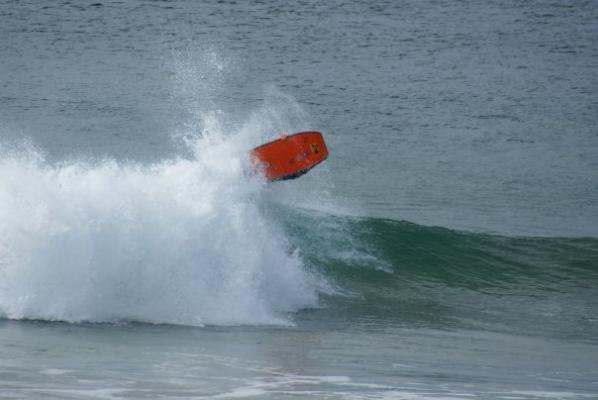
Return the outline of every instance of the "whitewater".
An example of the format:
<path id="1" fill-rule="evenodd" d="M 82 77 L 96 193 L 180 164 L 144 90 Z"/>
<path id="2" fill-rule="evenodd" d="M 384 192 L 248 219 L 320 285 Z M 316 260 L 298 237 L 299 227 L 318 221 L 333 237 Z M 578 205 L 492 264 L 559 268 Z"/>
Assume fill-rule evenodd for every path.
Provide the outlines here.
<path id="1" fill-rule="evenodd" d="M 248 148 L 237 135 L 229 139 L 212 137 L 199 137 L 194 144 L 194 158 L 169 160 L 149 165 L 120 163 L 113 160 L 104 160 L 93 163 L 69 162 L 50 165 L 37 153 L 4 154 L 0 163 L 0 257 L 2 261 L 0 311 L 7 318 L 102 322 L 139 321 L 196 325 L 213 324 L 239 324 L 288 323 L 285 313 L 316 305 L 317 280 L 304 269 L 300 258 L 276 223 L 265 218 L 260 209 L 265 182 L 259 174 L 249 172 Z"/>

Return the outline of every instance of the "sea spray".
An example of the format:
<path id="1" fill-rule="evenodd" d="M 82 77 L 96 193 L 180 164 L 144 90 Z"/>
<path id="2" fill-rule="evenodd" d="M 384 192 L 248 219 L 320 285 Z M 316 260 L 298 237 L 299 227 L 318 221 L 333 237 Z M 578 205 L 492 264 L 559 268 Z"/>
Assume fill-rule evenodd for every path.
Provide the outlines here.
<path id="1" fill-rule="evenodd" d="M 36 153 L 2 154 L 0 161 L 0 313 L 8 318 L 77 321 L 141 321 L 198 325 L 207 324 L 253 324 L 288 323 L 284 313 L 316 305 L 318 284 L 303 267 L 301 259 L 292 250 L 278 224 L 262 216 L 258 205 L 264 185 L 260 176 L 246 174 L 246 149 L 236 140 L 197 138 L 194 159 L 177 159 L 146 165 L 105 160 L 94 163 L 72 162 L 52 166 Z"/>
<path id="2" fill-rule="evenodd" d="M 70 159 L 47 157 L 32 145 L 7 147 L 6 142 L 0 142 L 0 315 L 8 318 L 98 322 L 137 321 L 199 325 L 210 324 L 286 324 L 291 321 L 286 313 L 317 305 L 318 291 L 327 290 L 327 282 L 309 265 L 305 265 L 302 250 L 291 241 L 279 217 L 269 211 L 275 203 L 298 205 L 297 198 L 304 198 L 303 204 L 329 204 L 329 196 L 322 196 L 313 181 L 296 189 L 297 182 L 280 184 L 278 189 L 269 188 L 261 176 L 252 171 L 248 154 L 252 148 L 281 134 L 314 128 L 309 116 L 289 95 L 272 86 L 264 88 L 259 104 L 244 107 L 221 97 L 236 63 L 209 47 L 173 53 L 170 116 L 172 142 L 178 144 L 177 155 L 140 162 L 105 157 L 100 159 L 81 158 L 75 147 Z"/>

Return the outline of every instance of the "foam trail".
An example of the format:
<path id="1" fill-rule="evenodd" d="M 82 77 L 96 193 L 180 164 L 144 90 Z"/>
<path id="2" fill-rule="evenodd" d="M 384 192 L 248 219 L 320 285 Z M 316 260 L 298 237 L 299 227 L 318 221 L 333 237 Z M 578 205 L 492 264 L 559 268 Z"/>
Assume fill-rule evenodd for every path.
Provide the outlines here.
<path id="1" fill-rule="evenodd" d="M 258 207 L 264 185 L 258 176 L 250 177 L 245 173 L 246 149 L 238 138 L 206 138 L 196 140 L 193 159 L 177 159 L 149 165 L 125 164 L 107 160 L 94 164 L 73 162 L 53 167 L 32 151 L 15 155 L 4 151 L 0 156 L 0 314 L 7 318 L 76 321 L 116 321 L 127 320 L 198 325 L 207 324 L 267 324 L 288 323 L 284 313 L 316 305 L 318 282 L 304 270 L 300 258 L 291 251 L 284 235 L 275 222 L 264 217 Z"/>

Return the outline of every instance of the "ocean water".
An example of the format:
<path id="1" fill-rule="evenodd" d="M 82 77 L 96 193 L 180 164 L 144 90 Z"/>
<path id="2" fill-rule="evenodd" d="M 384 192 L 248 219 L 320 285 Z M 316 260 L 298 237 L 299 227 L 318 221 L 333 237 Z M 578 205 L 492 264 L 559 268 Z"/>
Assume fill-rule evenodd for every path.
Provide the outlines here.
<path id="1" fill-rule="evenodd" d="M 0 399 L 241 399 L 588 399 L 598 397 L 598 14 L 594 1 L 373 1 L 369 2 L 111 1 L 91 2 L 0 1 Z M 328 160 L 300 179 L 269 184 L 249 171 L 248 150 L 280 135 L 304 130 L 322 130 L 331 153 Z"/>

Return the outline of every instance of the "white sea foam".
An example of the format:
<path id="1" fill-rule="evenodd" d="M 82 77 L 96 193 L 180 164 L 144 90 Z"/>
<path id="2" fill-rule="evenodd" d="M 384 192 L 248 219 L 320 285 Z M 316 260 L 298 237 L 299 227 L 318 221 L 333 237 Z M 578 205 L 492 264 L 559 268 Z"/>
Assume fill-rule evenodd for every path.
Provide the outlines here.
<path id="1" fill-rule="evenodd" d="M 175 55 L 173 62 L 173 104 L 183 109 L 188 118 L 175 124 L 173 138 L 182 144 L 181 157 L 150 164 L 123 162 L 110 159 L 93 161 L 49 162 L 30 144 L 16 151 L 0 141 L 0 317 L 76 321 L 119 321 L 124 320 L 201 325 L 206 324 L 289 324 L 286 313 L 316 305 L 319 280 L 310 275 L 274 218 L 263 212 L 263 203 L 273 201 L 267 185 L 258 174 L 250 173 L 248 150 L 262 142 L 305 125 L 306 114 L 292 99 L 274 88 L 266 89 L 262 105 L 252 111 L 227 113 L 216 104 L 223 79 L 232 62 L 209 49 Z"/>
<path id="2" fill-rule="evenodd" d="M 259 205 L 265 184 L 259 176 L 247 174 L 248 135 L 223 136 L 211 134 L 195 139 L 192 159 L 176 159 L 148 165 L 125 164 L 110 160 L 93 163 L 73 162 L 52 166 L 32 150 L 15 154 L 4 150 L 0 156 L 0 312 L 4 317 L 75 321 L 101 321 L 136 320 L 160 323 L 200 324 L 242 324 L 287 323 L 285 313 L 316 304 L 316 282 L 305 270 L 276 223 L 262 215 Z"/>

